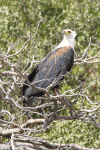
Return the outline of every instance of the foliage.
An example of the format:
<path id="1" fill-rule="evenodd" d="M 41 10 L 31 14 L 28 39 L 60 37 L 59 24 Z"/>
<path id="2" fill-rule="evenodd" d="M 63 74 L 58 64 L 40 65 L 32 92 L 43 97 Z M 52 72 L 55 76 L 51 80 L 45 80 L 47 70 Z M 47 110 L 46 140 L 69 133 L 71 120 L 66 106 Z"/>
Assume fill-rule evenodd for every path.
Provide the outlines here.
<path id="1" fill-rule="evenodd" d="M 77 121 L 73 120 L 75 121 L 66 121 L 60 122 L 62 121 L 55 123 L 56 128 L 55 126 L 53 129 L 51 128 L 50 127 L 47 131 L 47 133 L 43 133 L 42 136 L 44 138 L 48 140 L 49 141 L 54 141 L 56 144 L 56 142 L 63 143 L 76 143 L 82 146 L 89 147 L 96 147 L 100 148 L 100 144 L 99 142 L 100 138 L 99 129 L 97 129 L 93 126 L 89 124 L 86 124 L 82 122 L 80 122 L 76 120 Z"/>
<path id="2" fill-rule="evenodd" d="M 55 46 L 61 41 L 62 37 L 61 33 L 63 29 L 70 28 L 76 31 L 77 35 L 75 43 L 75 52 L 76 58 L 81 57 L 83 53 L 86 49 L 88 45 L 91 37 L 91 43 L 96 43 L 97 40 L 100 41 L 100 22 L 99 24 L 100 16 L 100 12 L 99 8 L 100 4 L 99 0 L 68 0 L 69 1 L 63 0 L 34 0 L 36 1 L 28 0 L 7 0 L 9 1 L 2 0 L 0 3 L 0 17 L 1 15 L 0 24 L 0 48 L 3 53 L 6 53 L 9 47 L 17 41 L 23 34 L 23 37 L 18 45 L 15 49 L 10 52 L 11 55 L 19 51 L 25 41 L 34 35 L 36 31 L 38 22 L 43 18 L 43 22 L 41 22 L 39 28 L 38 32 L 33 41 L 30 41 L 24 49 L 24 56 L 20 55 L 20 54 L 10 59 L 12 63 L 18 63 L 20 57 L 22 57 L 21 61 L 20 70 L 22 71 L 25 66 L 26 71 L 30 64 L 33 58 L 32 55 L 34 55 L 36 60 L 40 60 L 46 56 L 48 52 L 50 52 L 54 47 L 47 43 L 49 42 Z M 95 126 L 87 124 L 82 122 L 76 121 L 66 121 L 61 124 L 60 122 L 54 123 L 55 127 L 51 130 L 51 129 L 46 133 L 39 135 L 46 138 L 46 136 L 49 140 L 54 141 L 65 143 L 77 143 L 83 146 L 90 147 L 95 147 L 100 148 L 99 142 L 100 138 L 99 131 Z M 75 64 L 71 72 L 71 74 L 67 74 L 64 81 L 60 85 L 60 89 L 61 93 L 62 93 L 68 90 L 76 88 L 79 84 L 84 82 L 83 88 L 87 87 L 91 83 L 92 85 L 87 89 L 86 93 L 91 99 L 94 103 L 97 99 L 100 100 L 100 81 L 99 77 L 100 63 L 83 63 L 81 64 Z M 98 45 L 91 45 L 86 58 L 92 57 L 98 53 L 99 49 Z M 14 109 L 13 106 L 9 106 L 8 104 L 4 104 L 3 101 L 0 101 L 1 109 L 7 108 L 8 110 L 11 108 L 10 112 L 16 115 L 16 117 L 19 112 Z M 82 102 L 85 108 L 88 108 L 92 106 L 87 102 L 79 97 L 79 102 L 76 103 L 75 107 L 78 111 Z M 70 113 L 66 110 L 59 112 L 62 114 L 67 115 Z M 74 101 L 77 97 L 68 99 Z M 79 88 L 74 92 L 79 92 L 80 90 Z M 36 41 L 36 42 L 32 47 L 31 44 Z M 91 82 L 95 80 L 97 81 L 92 84 Z M 21 93 L 20 89 L 18 89 L 18 93 Z M 34 115 L 35 119 L 39 115 Z M 23 119 L 27 119 L 24 115 Z M 16 122 L 21 120 L 19 118 Z M 18 95 L 14 98 L 17 99 Z M 28 65 L 26 66 L 27 61 Z M 3 78 L 6 80 L 6 77 Z M 7 117 L 4 118 L 7 119 Z"/>

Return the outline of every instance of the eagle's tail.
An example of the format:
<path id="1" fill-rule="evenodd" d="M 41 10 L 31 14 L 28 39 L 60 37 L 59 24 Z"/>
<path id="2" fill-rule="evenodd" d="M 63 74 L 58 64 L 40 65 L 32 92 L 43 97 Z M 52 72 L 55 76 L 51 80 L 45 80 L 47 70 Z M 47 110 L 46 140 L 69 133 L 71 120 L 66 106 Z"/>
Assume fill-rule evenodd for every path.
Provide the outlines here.
<path id="1" fill-rule="evenodd" d="M 36 101 L 37 97 L 35 96 L 31 96 L 29 97 L 24 99 L 23 103 L 25 103 L 29 106 L 30 106 Z"/>

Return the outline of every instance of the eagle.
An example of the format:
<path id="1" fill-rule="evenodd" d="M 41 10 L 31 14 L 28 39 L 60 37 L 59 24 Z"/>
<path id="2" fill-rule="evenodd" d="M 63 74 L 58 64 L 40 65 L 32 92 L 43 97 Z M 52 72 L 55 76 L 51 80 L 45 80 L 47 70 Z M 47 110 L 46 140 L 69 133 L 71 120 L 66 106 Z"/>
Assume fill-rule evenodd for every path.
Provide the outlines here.
<path id="1" fill-rule="evenodd" d="M 62 32 L 63 36 L 63 39 L 61 43 L 54 49 L 43 59 L 40 62 L 35 68 L 29 75 L 28 77 L 27 77 L 30 82 L 35 86 L 39 88 L 43 88 L 47 89 L 49 87 L 53 90 L 59 87 L 60 82 L 63 80 L 65 75 L 68 70 L 68 73 L 71 69 L 73 65 L 74 61 L 74 44 L 75 36 L 77 35 L 75 31 L 70 30 L 72 29 L 67 29 Z M 37 89 L 32 87 L 28 85 L 26 81 L 25 81 L 22 88 L 22 93 L 24 97 L 24 102 L 28 104 L 27 105 L 31 106 L 35 101 L 38 97 L 42 96 L 46 93 L 43 91 L 37 90 Z"/>

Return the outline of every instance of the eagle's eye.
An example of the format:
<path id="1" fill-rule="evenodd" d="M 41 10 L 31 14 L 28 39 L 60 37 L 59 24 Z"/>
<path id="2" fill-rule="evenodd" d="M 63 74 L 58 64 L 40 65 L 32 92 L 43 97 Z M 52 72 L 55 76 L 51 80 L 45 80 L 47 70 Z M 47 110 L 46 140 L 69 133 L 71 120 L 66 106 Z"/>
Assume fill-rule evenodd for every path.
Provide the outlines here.
<path id="1" fill-rule="evenodd" d="M 68 31 L 68 33 L 71 33 L 71 31 Z"/>

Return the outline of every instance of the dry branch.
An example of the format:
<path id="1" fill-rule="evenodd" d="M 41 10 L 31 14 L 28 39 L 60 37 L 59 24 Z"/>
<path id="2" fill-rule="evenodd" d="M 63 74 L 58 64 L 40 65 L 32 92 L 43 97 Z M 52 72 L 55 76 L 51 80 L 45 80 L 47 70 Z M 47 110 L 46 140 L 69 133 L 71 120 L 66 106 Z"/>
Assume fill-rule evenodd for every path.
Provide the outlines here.
<path id="1" fill-rule="evenodd" d="M 76 144 L 63 144 L 59 143 L 61 144 L 55 143 L 51 143 L 41 138 L 35 137 L 36 138 L 32 137 L 30 140 L 30 137 L 19 136 L 17 137 L 15 136 L 13 140 L 14 140 L 14 146 L 16 149 L 17 150 L 22 149 L 22 150 L 26 149 L 29 150 L 27 149 L 31 150 L 35 149 L 42 150 L 59 149 L 64 149 L 79 150 L 98 150 L 100 149 L 92 148 L 87 148 L 80 146 Z M 11 143 L 7 143 L 6 146 L 5 144 L 1 144 L 0 147 L 3 149 L 5 145 L 6 149 L 8 150 L 9 147 L 10 149 Z"/>
<path id="2" fill-rule="evenodd" d="M 33 124 L 43 124 L 45 121 L 45 119 L 32 119 L 28 120 L 25 124 L 20 125 L 19 126 L 18 124 L 19 128 L 5 129 L 0 127 L 0 135 L 5 136 L 11 136 L 12 133 L 15 133 L 13 134 L 18 133 L 22 131 L 23 131 L 24 126 L 25 127 L 28 127 Z"/>
<path id="3" fill-rule="evenodd" d="M 34 35 L 28 39 L 26 41 L 20 49 L 15 54 L 10 54 L 11 51 L 14 50 L 21 40 L 22 36 L 12 45 L 8 49 L 7 53 L 2 53 L 0 50 L 0 69 L 2 69 L 2 72 L 0 72 L 0 100 L 2 100 L 5 106 L 5 110 L 1 108 L 0 115 L 0 135 L 3 137 L 11 137 L 10 143 L 2 144 L 0 146 L 1 149 L 5 148 L 8 149 L 12 148 L 12 150 L 27 149 L 38 149 L 42 150 L 53 149 L 63 149 L 86 150 L 99 150 L 94 148 L 87 148 L 74 144 L 60 144 L 47 142 L 46 140 L 39 138 L 28 136 L 32 133 L 40 133 L 45 131 L 50 126 L 52 122 L 62 120 L 74 120 L 76 119 L 88 123 L 95 125 L 98 128 L 100 128 L 100 116 L 99 118 L 100 110 L 100 100 L 94 100 L 92 101 L 86 92 L 93 85 L 100 81 L 97 77 L 94 81 L 90 81 L 89 85 L 86 84 L 86 82 L 80 82 L 76 79 L 80 84 L 76 87 L 66 91 L 62 94 L 58 93 L 54 95 L 49 92 L 51 85 L 46 89 L 34 86 L 34 84 L 30 83 L 26 75 L 32 67 L 34 63 L 39 63 L 39 61 L 35 60 L 30 61 L 30 65 L 28 68 L 28 62 L 22 71 L 19 65 L 24 55 L 29 49 L 29 46 L 24 52 L 24 50 L 29 42 L 32 41 L 31 46 L 35 45 L 38 39 L 35 42 L 33 41 L 38 32 L 39 27 L 40 23 L 43 19 L 41 19 L 38 23 L 37 29 Z M 46 93 L 46 97 L 39 97 L 36 103 L 34 103 L 33 107 L 23 107 L 22 103 L 23 97 L 20 93 L 20 89 L 24 82 L 25 79 L 28 85 L 40 91 L 44 91 Z M 91 57 L 86 57 L 87 54 L 91 46 L 96 46 L 96 49 L 100 48 L 99 45 L 100 43 L 93 44 L 90 37 L 90 41 L 86 49 L 80 58 L 75 59 L 74 65 L 83 64 L 91 64 L 100 62 L 100 52 Z M 63 116 L 58 115 L 58 113 L 65 109 L 69 109 L 69 115 Z M 82 98 L 80 108 L 77 109 L 73 107 L 79 101 L 79 97 L 81 100 Z M 11 62 L 11 58 L 13 58 L 20 54 L 20 58 L 14 63 Z M 43 118 L 37 119 L 29 119 L 30 117 L 34 118 L 35 113 Z M 83 104 L 85 100 L 89 104 L 90 108 L 85 108 Z M 23 116 L 26 116 L 29 120 L 23 123 Z M 69 73 L 72 78 L 75 77 Z M 66 99 L 70 97 L 70 101 Z M 20 122 L 17 122 L 19 118 Z M 53 82 L 56 83 L 56 81 Z"/>

